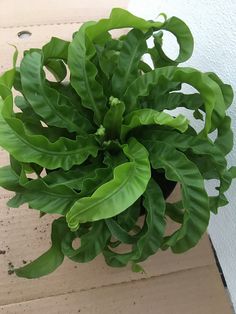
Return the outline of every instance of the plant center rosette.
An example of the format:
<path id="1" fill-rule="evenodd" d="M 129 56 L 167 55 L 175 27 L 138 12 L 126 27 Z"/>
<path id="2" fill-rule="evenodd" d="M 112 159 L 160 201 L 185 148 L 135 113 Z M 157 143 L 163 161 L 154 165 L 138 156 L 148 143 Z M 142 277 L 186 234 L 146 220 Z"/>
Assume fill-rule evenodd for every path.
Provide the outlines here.
<path id="1" fill-rule="evenodd" d="M 193 68 L 178 66 L 189 59 L 193 50 L 193 38 L 187 25 L 177 17 L 165 18 L 163 22 L 143 20 L 122 9 L 112 9 L 110 17 L 96 22 L 86 22 L 73 36 L 71 42 L 54 37 L 40 49 L 31 49 L 24 52 L 23 58 L 17 67 L 17 50 L 14 55 L 12 68 L 0 77 L 0 145 L 10 153 L 10 165 L 0 169 L 0 186 L 15 192 L 15 196 L 7 202 L 10 207 L 18 207 L 25 203 L 42 215 L 58 214 L 59 218 L 52 221 L 51 248 L 36 260 L 15 271 L 18 276 L 33 278 L 49 274 L 61 264 L 65 256 L 76 262 L 88 262 L 100 254 L 104 255 L 107 264 L 114 267 L 121 267 L 131 263 L 134 271 L 141 271 L 142 267 L 138 264 L 160 249 L 170 249 L 176 253 L 182 253 L 196 245 L 208 226 L 210 212 L 217 213 L 218 208 L 227 204 L 225 194 L 236 172 L 234 167 L 228 168 L 225 156 L 232 150 L 233 136 L 226 111 L 232 102 L 233 94 L 231 87 L 225 84 L 213 73 L 203 73 Z M 171 32 L 176 38 L 179 45 L 179 56 L 174 60 L 170 59 L 163 50 L 163 31 Z M 180 185 L 182 199 L 175 203 L 167 203 L 165 184 Z M 167 217 L 179 224 L 174 234 L 165 234 Z M 214 196 L 206 192 L 205 182 L 216 178 L 217 186 Z M 197 91 L 186 95 L 182 89 L 183 83 L 191 86 Z M 112 38 L 110 31 L 125 28 L 120 38 Z M 74 248 L 73 241 L 80 237 L 80 248 Z M 189 121 L 184 114 L 175 114 L 187 109 Z M 124 243 L 130 250 L 121 252 Z M 150 60 L 148 64 L 143 55 L 150 55 Z M 217 135 L 213 141 L 211 136 L 212 132 Z M 192 125 L 198 125 L 197 131 Z M 147 44 L 152 41 L 152 48 Z M 141 215 L 144 221 L 140 224 Z"/>

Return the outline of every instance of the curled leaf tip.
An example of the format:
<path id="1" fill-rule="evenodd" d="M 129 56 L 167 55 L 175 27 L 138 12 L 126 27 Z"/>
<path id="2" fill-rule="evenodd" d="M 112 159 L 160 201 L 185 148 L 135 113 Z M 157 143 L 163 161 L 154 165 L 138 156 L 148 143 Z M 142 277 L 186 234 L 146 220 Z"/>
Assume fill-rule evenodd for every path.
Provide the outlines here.
<path id="1" fill-rule="evenodd" d="M 74 232 L 78 230 L 80 226 L 80 225 L 78 221 L 74 221 L 73 217 L 71 218 L 67 216 L 66 215 L 66 219 L 68 226 L 69 227 L 71 232 Z"/>
<path id="2" fill-rule="evenodd" d="M 160 17 L 162 17 L 164 20 L 165 23 L 167 19 L 167 15 L 166 14 L 162 12 L 163 13 L 158 14 L 155 19 L 156 20 Z"/>

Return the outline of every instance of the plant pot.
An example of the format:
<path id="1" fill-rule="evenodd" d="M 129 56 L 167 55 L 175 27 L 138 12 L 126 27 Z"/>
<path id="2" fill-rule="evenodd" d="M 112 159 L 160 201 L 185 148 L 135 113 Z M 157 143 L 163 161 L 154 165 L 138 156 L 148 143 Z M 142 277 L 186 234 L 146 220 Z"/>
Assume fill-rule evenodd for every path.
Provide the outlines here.
<path id="1" fill-rule="evenodd" d="M 163 193 L 164 198 L 167 199 L 171 194 L 175 188 L 177 183 L 174 181 L 173 181 L 166 179 L 164 172 L 157 171 L 153 169 L 152 170 L 152 178 L 157 182 L 161 189 Z M 141 216 L 145 214 L 145 209 L 142 205 L 141 210 Z"/>

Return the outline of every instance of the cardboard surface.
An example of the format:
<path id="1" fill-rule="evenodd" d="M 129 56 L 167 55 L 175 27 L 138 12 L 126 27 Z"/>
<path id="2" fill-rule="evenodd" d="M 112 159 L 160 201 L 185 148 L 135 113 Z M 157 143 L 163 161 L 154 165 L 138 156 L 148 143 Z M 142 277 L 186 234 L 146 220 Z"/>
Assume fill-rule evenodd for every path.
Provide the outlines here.
<path id="1" fill-rule="evenodd" d="M 47 215 L 40 219 L 37 211 L 29 210 L 25 206 L 19 209 L 11 209 L 5 205 L 12 193 L 0 189 L 0 250 L 5 251 L 0 257 L 0 313 L 85 313 L 89 314 L 110 313 L 136 313 L 185 314 L 231 314 L 230 305 L 219 276 L 207 235 L 202 239 L 198 246 L 185 254 L 175 255 L 168 251 L 158 253 L 142 264 L 147 274 L 133 274 L 130 268 L 113 269 L 108 267 L 101 256 L 88 264 L 76 264 L 66 260 L 58 270 L 49 276 L 35 280 L 27 280 L 8 274 L 9 263 L 17 267 L 37 257 L 50 246 L 50 223 L 54 218 Z M 126 1 L 101 1 L 94 7 L 95 1 L 88 1 L 84 4 L 73 1 L 44 1 L 36 2 L 24 0 L 19 2 L 11 0 L 7 1 L 0 1 L 0 60 L 1 72 L 11 66 L 12 47 L 8 43 L 16 45 L 20 51 L 32 47 L 40 47 L 53 36 L 58 36 L 69 40 L 73 32 L 80 26 L 80 22 L 89 19 L 99 18 L 108 14 L 112 5 L 119 6 L 125 5 Z M 7 154 L 0 150 L 0 164 L 5 166 L 8 162 Z M 21 39 L 16 35 L 23 30 L 29 31 L 32 35 L 26 39 Z M 176 226 L 170 225 L 170 231 Z M 178 193 L 172 197 L 177 197 Z"/>
<path id="2" fill-rule="evenodd" d="M 40 313 L 61 314 L 67 313 L 100 314 L 142 314 L 140 313 L 152 314 L 228 314 L 232 313 L 229 305 L 222 292 L 214 264 L 212 265 L 169 274 L 164 276 L 147 278 L 137 281 L 132 281 L 114 285 L 104 286 L 94 289 L 78 292 L 19 303 L 12 304 L 2 307 L 1 313 L 27 313 L 36 314 Z"/>
<path id="3" fill-rule="evenodd" d="M 109 14 L 112 7 L 121 7 L 126 8 L 128 0 L 101 0 L 97 1 L 91 0 L 82 1 L 74 0 L 70 0 L 66 1 L 62 0 L 42 0 L 38 1 L 26 0 L 19 1 L 15 0 L 0 0 L 0 28 L 8 29 L 18 27 L 25 27 L 35 25 L 40 26 L 44 25 L 67 24 L 80 23 L 89 20 L 94 20 L 106 17 Z"/>

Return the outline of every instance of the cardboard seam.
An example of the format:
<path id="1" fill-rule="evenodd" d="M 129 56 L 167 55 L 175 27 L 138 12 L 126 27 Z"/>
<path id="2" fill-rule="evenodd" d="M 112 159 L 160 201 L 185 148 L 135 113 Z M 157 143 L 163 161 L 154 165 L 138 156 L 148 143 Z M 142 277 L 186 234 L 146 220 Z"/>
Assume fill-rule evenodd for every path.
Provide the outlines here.
<path id="1" fill-rule="evenodd" d="M 128 280 L 115 283 L 100 285 L 102 286 L 95 286 L 88 288 L 84 288 L 77 290 L 73 290 L 62 293 L 54 294 L 31 299 L 20 301 L 21 302 L 8 303 L 0 305 L 0 309 L 2 309 L 12 305 L 15 305 L 23 303 L 31 302 L 36 300 L 40 300 L 50 298 L 67 295 L 70 294 L 74 294 L 78 293 L 87 292 L 91 290 L 100 289 L 111 287 L 113 287 L 130 283 L 132 284 L 141 281 L 145 281 L 152 280 L 156 278 L 173 275 L 180 273 L 187 272 L 197 269 L 206 268 L 215 268 L 215 263 L 213 262 L 214 263 L 193 267 L 191 267 L 163 274 L 155 275 L 150 276 L 150 277 L 135 279 Z M 218 277 L 218 273 L 217 271 L 217 275 Z"/>
<path id="2" fill-rule="evenodd" d="M 1 25 L 0 30 L 4 30 L 17 28 L 26 27 L 39 27 L 48 26 L 63 25 L 67 25 L 80 24 L 86 22 L 84 21 L 76 21 L 72 22 L 65 22 L 49 23 L 32 24 L 24 25 L 16 25 L 6 26 L 2 26 Z"/>

